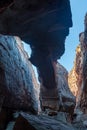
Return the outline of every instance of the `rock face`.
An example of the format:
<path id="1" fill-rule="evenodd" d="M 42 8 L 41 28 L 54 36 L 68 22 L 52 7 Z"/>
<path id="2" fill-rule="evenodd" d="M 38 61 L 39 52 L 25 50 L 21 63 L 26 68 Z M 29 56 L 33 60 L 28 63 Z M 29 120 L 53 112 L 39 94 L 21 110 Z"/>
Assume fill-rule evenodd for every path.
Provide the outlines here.
<path id="1" fill-rule="evenodd" d="M 69 29 L 72 25 L 72 18 L 71 13 L 70 4 L 69 0 L 31 0 L 33 1 L 25 0 L 6 0 L 8 1 L 2 0 L 4 1 L 0 1 L 0 33 L 6 35 L 11 35 L 11 36 L 6 36 L 0 35 L 0 101 L 1 105 L 0 108 L 2 108 L 0 114 L 0 130 L 5 130 L 8 124 L 8 130 L 10 125 L 8 123 L 13 117 L 13 110 L 27 110 L 30 112 L 37 112 L 39 103 L 39 98 L 38 87 L 32 68 L 31 64 L 28 59 L 29 59 L 26 53 L 23 48 L 21 40 L 16 37 L 10 37 L 13 36 L 18 36 L 28 43 L 31 47 L 32 51 L 30 61 L 37 67 L 41 84 L 40 89 L 40 95 L 41 105 L 43 109 L 48 108 L 55 110 L 55 111 L 49 113 L 50 116 L 56 115 L 57 111 L 61 111 L 66 112 L 72 115 L 74 110 L 75 104 L 75 98 L 69 89 L 68 84 L 67 77 L 68 73 L 57 61 L 65 51 L 65 40 L 69 33 Z M 20 130 L 24 129 L 39 130 L 39 129 L 46 130 L 50 129 L 51 130 L 75 130 L 72 126 L 66 122 L 65 113 L 62 114 L 64 118 L 63 117 L 64 122 L 58 120 L 54 118 L 52 118 L 47 115 L 31 115 L 23 113 L 20 113 L 20 115 L 14 124 L 14 121 L 11 125 L 13 124 L 12 130 Z M 6 118 L 9 117 L 9 119 Z"/>
<path id="2" fill-rule="evenodd" d="M 75 106 L 75 98 L 71 92 L 68 85 L 68 73 L 66 69 L 61 65 L 58 63 L 57 63 L 53 66 L 55 66 L 55 71 L 56 77 L 55 75 L 57 84 L 57 89 L 51 89 L 50 91 L 45 88 L 41 85 L 40 90 L 41 90 L 40 95 L 41 93 L 40 98 L 42 102 L 42 107 L 46 108 L 50 108 L 56 110 L 65 111 L 69 112 L 68 111 L 70 108 L 72 112 L 73 111 Z"/>
<path id="3" fill-rule="evenodd" d="M 42 107 L 47 108 L 52 108 L 52 112 L 50 109 L 48 115 L 43 113 L 39 115 L 30 115 L 26 113 L 19 113 L 21 114 L 18 118 L 14 120 L 13 116 L 14 110 L 17 111 L 23 110 L 24 111 L 26 110 L 33 113 L 37 111 L 39 106 L 39 95 L 38 91 L 39 88 L 33 71 L 32 66 L 28 59 L 29 59 L 28 55 L 27 54 L 24 50 L 22 42 L 18 37 L 15 37 L 0 35 L 0 101 L 1 105 L 0 107 L 2 108 L 0 112 L 0 130 L 10 130 L 8 129 L 15 130 L 20 130 L 24 129 L 29 130 L 27 129 L 36 130 L 42 129 L 45 130 L 50 129 L 54 130 L 58 129 L 62 130 L 66 130 L 70 129 L 74 130 L 73 126 L 71 124 L 67 123 L 68 119 L 67 120 L 65 111 L 66 112 L 72 115 L 74 110 L 75 104 L 75 98 L 70 91 L 68 85 L 68 73 L 64 67 L 58 63 L 54 63 L 55 77 L 56 77 L 57 89 L 51 89 L 50 91 L 46 89 L 46 87 L 41 86 L 41 91 L 40 95 L 42 99 Z M 61 113 L 57 112 L 59 111 L 64 111 Z M 45 101 L 44 99 L 45 96 Z"/>
<path id="4" fill-rule="evenodd" d="M 68 81 L 70 89 L 75 96 L 79 95 L 78 94 L 78 91 L 81 85 L 82 81 L 82 59 L 81 48 L 81 44 L 79 44 L 76 49 L 76 57 L 74 62 L 74 66 L 72 70 L 70 72 L 68 76 Z"/>
<path id="5" fill-rule="evenodd" d="M 83 61 L 82 70 L 82 80 L 81 89 L 80 92 L 81 90 L 80 94 L 81 92 L 80 96 L 81 94 L 80 102 L 80 106 L 82 111 L 87 114 L 87 15 L 86 13 L 85 20 L 85 27 L 84 34 L 83 32 L 80 36 L 81 47 L 82 53 L 82 63 Z"/>
<path id="6" fill-rule="evenodd" d="M 81 101 L 83 90 L 83 52 L 82 48 L 84 39 L 84 33 L 81 33 L 79 36 L 80 44 L 77 46 L 76 51 L 76 57 L 74 62 L 74 66 L 72 70 L 70 72 L 68 76 L 68 81 L 70 89 L 72 92 L 76 97 L 76 102 L 75 111 L 77 114 L 77 109 L 81 110 L 80 109 Z"/>
<path id="7" fill-rule="evenodd" d="M 16 124 L 15 122 L 14 129 L 12 130 L 25 130 L 23 129 L 30 130 L 28 129 L 35 130 L 50 130 L 48 129 L 53 130 L 75 130 L 72 125 L 71 125 L 68 123 L 67 123 L 60 121 L 60 119 L 56 116 L 57 117 L 52 117 L 44 115 L 38 115 L 38 116 L 26 114 L 27 113 L 21 113 L 17 119 L 16 120 Z"/>
<path id="8" fill-rule="evenodd" d="M 58 92 L 60 104 L 60 111 L 65 111 L 71 113 L 69 114 L 73 114 L 74 109 L 75 105 L 75 98 L 69 88 L 68 81 L 68 72 L 67 71 L 62 65 L 58 64 L 57 65 L 57 69 L 56 73 L 57 71 L 56 75 L 58 79 L 58 80 L 57 84 L 58 82 L 57 89 L 58 87 Z"/>
<path id="9" fill-rule="evenodd" d="M 70 108 L 73 106 L 71 102 L 75 105 L 75 101 L 73 95 L 69 93 L 71 92 L 64 86 L 68 87 L 67 83 L 64 83 L 67 81 L 62 81 L 62 77 L 58 77 L 58 72 L 56 63 L 57 61 L 65 51 L 65 40 L 69 33 L 69 28 L 72 27 L 72 18 L 70 6 L 70 1 L 68 0 L 31 0 L 33 1 L 27 0 L 6 0 L 8 1 L 2 0 L 4 1 L 0 1 L 0 33 L 5 35 L 18 36 L 24 41 L 31 45 L 32 52 L 30 60 L 38 69 L 39 76 L 42 82 L 41 93 L 40 93 L 42 100 L 41 98 L 42 107 L 43 105 L 51 107 L 51 108 L 59 110 L 59 105 L 61 107 L 63 103 L 64 108 L 68 110 L 67 107 Z M 36 87 L 37 85 L 33 82 L 36 81 L 32 73 L 32 68 L 27 56 L 24 51 L 22 46 L 15 42 L 14 38 L 10 38 L 10 42 L 13 44 L 9 44 L 8 37 L 0 37 L 0 44 L 1 48 L 0 59 L 0 86 L 2 86 L 1 91 L 1 107 L 7 107 L 7 105 L 10 109 L 11 107 L 19 109 L 37 110 L 38 104 L 37 106 L 38 98 L 38 92 L 36 91 Z M 59 88 L 57 87 L 61 87 L 61 92 L 60 92 Z M 44 102 L 43 100 L 44 96 L 46 99 Z M 60 79 L 61 80 L 59 85 L 58 83 Z M 50 102 L 49 98 L 51 98 Z M 46 101 L 47 100 L 48 97 L 48 101 Z M 67 99 L 67 104 L 66 102 Z"/>
<path id="10" fill-rule="evenodd" d="M 1 102 L 0 107 L 4 108 L 3 107 L 11 109 L 23 110 L 34 111 L 38 111 L 39 99 L 39 92 L 38 94 L 39 87 L 36 80 L 34 72 L 32 68 L 32 66 L 29 60 L 27 59 L 29 58 L 27 54 L 24 50 L 22 42 L 18 37 L 13 37 L 0 35 L 0 104 Z"/>
<path id="11" fill-rule="evenodd" d="M 43 85 L 47 88 L 49 89 L 54 87 L 55 89 L 56 83 L 55 78 L 53 65 L 52 63 L 56 61 L 57 61 L 57 59 L 61 57 L 61 56 L 64 52 L 65 48 L 65 45 L 64 45 L 66 37 L 69 33 L 69 29 L 72 25 L 72 18 L 71 13 L 70 4 L 69 0 L 35 0 L 31 1 L 25 0 L 9 0 L 7 1 L 1 1 L 0 4 L 0 32 L 1 34 L 15 35 L 21 37 L 23 41 L 28 42 L 26 43 L 30 44 L 32 50 L 32 54 L 30 60 L 38 69 L 39 70 L 39 74 L 43 81 Z M 48 75 L 45 74 L 48 73 Z M 44 63 L 45 61 L 45 65 Z"/>
<path id="12" fill-rule="evenodd" d="M 79 111 L 81 114 L 82 112 L 86 114 L 87 112 L 87 15 L 86 13 L 85 20 L 85 28 L 84 32 L 79 35 L 80 45 L 77 47 L 76 52 L 77 50 L 75 64 L 73 71 L 72 69 L 70 76 L 69 74 L 69 81 L 71 89 L 74 88 L 74 90 L 76 85 L 77 90 L 75 91 L 74 92 L 76 96 L 76 111 L 78 115 Z M 77 79 L 74 80 L 73 78 L 72 80 L 71 74 L 76 74 L 73 76 Z M 71 83 L 75 82 L 74 83 L 74 84 Z M 73 93 L 73 90 L 72 91 Z"/>

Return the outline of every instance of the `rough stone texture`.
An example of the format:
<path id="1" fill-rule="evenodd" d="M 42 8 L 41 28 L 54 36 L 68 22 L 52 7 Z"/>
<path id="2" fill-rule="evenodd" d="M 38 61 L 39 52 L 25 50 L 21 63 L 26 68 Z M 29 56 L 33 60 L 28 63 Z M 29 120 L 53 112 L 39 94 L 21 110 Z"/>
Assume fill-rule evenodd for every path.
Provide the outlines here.
<path id="1" fill-rule="evenodd" d="M 75 67 L 73 68 L 76 68 L 72 71 L 75 71 L 74 75 L 75 73 L 74 77 L 76 77 L 75 85 L 76 87 L 77 85 L 78 92 L 77 90 L 76 99 L 76 106 L 75 113 L 77 113 L 77 115 L 80 115 L 80 113 L 85 113 L 86 115 L 87 111 L 87 13 L 85 17 L 85 23 L 84 21 L 85 25 L 85 29 L 83 33 L 80 33 L 79 37 L 80 43 L 80 44 L 77 48 L 76 58 L 75 63 Z M 71 85 L 70 87 L 74 86 L 72 83 L 73 81 L 69 84 Z M 68 80 L 72 80 L 72 78 L 73 77 L 69 77 L 70 79 Z"/>
<path id="2" fill-rule="evenodd" d="M 54 130 L 87 130 L 87 116 L 86 114 L 84 115 L 79 116 L 77 119 L 73 120 L 73 122 L 69 122 L 69 118 L 68 120 L 67 116 L 68 118 L 67 113 L 62 112 L 58 112 L 57 115 L 48 116 L 47 114 L 33 115 L 22 112 L 17 112 L 13 114 L 16 115 L 15 120 L 9 122 L 6 128 L 6 130 L 25 130 L 23 129 L 30 130 L 28 129 L 33 130 L 49 130 L 47 129 Z M 4 130 L 3 128 L 2 130 Z"/>
<path id="3" fill-rule="evenodd" d="M 69 87 L 72 92 L 76 97 L 76 100 L 75 113 L 77 113 L 77 115 L 80 115 L 81 107 L 80 108 L 81 104 L 81 100 L 83 91 L 83 53 L 84 49 L 82 49 L 83 47 L 84 37 L 84 33 L 81 33 L 79 36 L 80 44 L 77 46 L 76 51 L 76 57 L 74 62 L 74 66 L 72 70 L 70 72 L 68 76 L 68 79 Z"/>
<path id="4" fill-rule="evenodd" d="M 55 63 L 57 64 L 54 64 L 55 68 L 55 75 L 56 79 L 57 87 L 56 89 L 50 89 L 50 91 L 46 89 L 46 88 L 41 85 L 40 90 L 41 90 L 40 94 L 40 98 L 42 103 L 41 106 L 42 104 L 42 108 L 50 108 L 54 110 L 66 111 L 70 113 L 74 113 L 73 112 L 75 105 L 75 98 L 71 92 L 68 85 L 68 73 L 66 69 L 61 65 L 59 63 Z"/>
<path id="5" fill-rule="evenodd" d="M 69 0 L 49 0 L 34 0 L 31 2 L 32 1 L 22 0 L 14 0 L 14 3 L 13 0 L 6 0 L 8 1 L 2 0 L 4 1 L 0 1 L 0 11 L 3 7 L 4 8 L 6 9 L 0 14 L 0 25 L 2 25 L 2 28 L 0 28 L 0 33 L 4 33 L 8 34 L 9 33 L 13 35 L 17 35 L 26 40 L 30 41 L 31 38 L 34 42 L 39 38 L 39 40 L 42 38 L 42 34 L 46 32 L 46 35 L 48 35 L 47 31 L 51 32 L 57 29 L 62 31 L 66 30 L 70 27 L 72 26 L 71 13 Z M 43 43 L 46 44 L 43 40 L 47 40 L 48 37 L 44 37 L 46 38 L 41 40 L 43 41 L 37 41 L 41 44 Z M 8 8 L 5 8 L 6 6 L 6 4 Z M 33 35 L 33 38 L 33 39 L 32 39 L 32 35 Z M 34 33 L 32 34 L 30 35 L 31 34 L 29 33 Z M 51 44 L 52 43 L 47 43 L 49 44 Z M 37 38 L 35 39 L 34 39 L 35 37 Z M 60 16 L 60 20 L 59 18 Z M 10 18 L 10 22 L 9 20 Z M 45 27 L 44 25 L 45 23 Z M 37 44 L 39 44 L 38 42 Z M 34 34 L 35 33 L 35 36 Z M 40 36 L 41 34 L 41 37 Z"/>
<path id="6" fill-rule="evenodd" d="M 23 41 L 27 42 L 31 46 L 32 50 L 32 54 L 30 59 L 33 64 L 38 67 L 39 71 L 39 75 L 40 75 L 43 81 L 43 85 L 47 88 L 52 88 L 56 86 L 54 71 L 52 61 L 57 61 L 57 59 L 61 57 L 65 50 L 65 45 L 64 45 L 66 37 L 69 33 L 69 29 L 72 25 L 72 19 L 70 5 L 70 1 L 68 0 L 31 0 L 33 1 L 27 0 L 6 0 L 8 1 L 2 0 L 4 1 L 0 1 L 0 32 L 1 34 L 15 35 L 21 37 Z M 46 74 L 46 73 L 48 73 L 47 77 Z M 45 65 L 44 63 L 45 61 Z"/>
<path id="7" fill-rule="evenodd" d="M 85 114 L 80 114 L 82 115 L 78 115 L 76 119 L 73 121 L 73 127 L 77 128 L 75 129 L 78 130 L 87 130 L 87 115 Z"/>
<path id="8" fill-rule="evenodd" d="M 56 75 L 56 77 L 57 75 L 56 80 L 59 80 L 57 81 L 58 85 L 58 93 L 61 95 L 59 96 L 65 99 L 65 100 L 69 99 L 67 100 L 71 99 L 72 102 L 73 100 L 74 102 L 75 98 L 71 92 L 68 85 L 68 72 L 59 62 L 56 66 L 57 68 Z"/>
<path id="9" fill-rule="evenodd" d="M 81 91 L 80 105 L 82 111 L 87 114 L 87 15 L 86 13 L 85 20 L 85 27 L 84 34 L 83 32 L 84 37 L 85 38 L 81 39 L 81 43 L 82 55 L 83 62 L 82 71 L 82 78 Z"/>
<path id="10" fill-rule="evenodd" d="M 81 88 L 82 78 L 82 59 L 81 48 L 81 44 L 79 44 L 76 49 L 76 55 L 73 68 L 68 75 L 68 79 L 69 87 L 72 92 L 75 96 L 77 96 L 79 92 L 78 93 L 80 86 Z"/>
<path id="11" fill-rule="evenodd" d="M 44 115 L 40 115 L 36 116 L 27 114 L 25 113 L 21 113 L 21 115 L 19 115 L 19 116 L 16 123 L 15 123 L 14 129 L 12 130 L 23 130 L 18 128 L 21 128 L 19 127 L 23 128 L 21 127 L 22 125 L 24 129 L 25 128 L 28 128 L 25 130 L 29 130 L 28 129 L 30 126 L 31 130 L 50 130 L 48 129 L 53 130 L 75 130 L 72 126 L 71 124 L 67 123 L 65 123 L 57 119 L 54 118 L 56 117 L 52 117 Z M 17 123 L 18 121 L 21 123 Z"/>
<path id="12" fill-rule="evenodd" d="M 6 107 L 12 109 L 19 109 L 31 111 L 38 111 L 39 99 L 39 94 L 38 92 L 39 86 L 37 83 L 34 72 L 32 68 L 32 66 L 29 60 L 27 59 L 29 58 L 27 54 L 24 50 L 22 42 L 18 37 L 13 37 L 0 35 L 0 102 L 2 103 L 1 105 L 0 103 L 1 107 Z"/>

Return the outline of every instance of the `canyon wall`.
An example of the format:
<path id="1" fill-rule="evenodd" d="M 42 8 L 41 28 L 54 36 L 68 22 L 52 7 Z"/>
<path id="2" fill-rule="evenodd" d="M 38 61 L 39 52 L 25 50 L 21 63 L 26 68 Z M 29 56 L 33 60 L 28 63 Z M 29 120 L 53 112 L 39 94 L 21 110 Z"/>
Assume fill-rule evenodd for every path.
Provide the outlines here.
<path id="1" fill-rule="evenodd" d="M 0 103 L 1 101 L 0 108 L 6 107 L 5 108 L 21 110 L 34 111 L 38 112 L 39 100 L 39 86 L 36 80 L 36 78 L 31 64 L 29 60 L 28 60 L 29 58 L 27 54 L 24 49 L 22 42 L 18 37 L 14 37 L 8 36 L 0 35 Z"/>
<path id="2" fill-rule="evenodd" d="M 87 112 L 87 14 L 86 14 L 84 23 L 85 27 L 84 32 L 82 33 L 80 33 L 79 38 L 80 43 L 77 48 L 76 51 L 76 56 L 73 69 L 71 71 L 68 78 L 69 81 L 69 85 L 71 90 L 76 97 L 76 109 L 78 109 L 84 113 L 85 115 Z"/>
<path id="3" fill-rule="evenodd" d="M 71 108 L 74 110 L 75 104 L 75 98 L 71 92 L 70 91 L 68 84 L 68 73 L 66 69 L 59 63 L 54 63 L 55 74 L 57 86 L 57 89 L 51 88 L 50 90 L 45 87 L 44 87 L 42 82 L 41 77 L 39 77 L 40 83 L 40 87 L 36 80 L 34 72 L 32 68 L 32 66 L 29 60 L 29 58 L 23 47 L 23 45 L 21 39 L 17 37 L 15 37 L 0 35 L 0 88 L 1 86 L 0 92 L 1 102 L 1 107 L 7 107 L 11 109 L 18 109 L 22 110 L 24 109 L 29 111 L 34 110 L 39 111 L 40 109 L 40 103 L 42 108 L 48 108 L 59 111 L 65 111 Z M 39 100 L 39 91 L 40 93 L 40 102 Z"/>
<path id="4" fill-rule="evenodd" d="M 87 14 L 86 14 L 84 23 L 85 25 L 84 33 L 80 34 L 80 40 L 81 44 L 82 56 L 83 61 L 81 62 L 83 62 L 82 69 L 82 79 L 81 90 L 81 94 L 80 94 L 81 96 L 80 101 L 80 105 L 81 109 L 83 112 L 83 113 L 87 114 Z M 83 40 L 82 38 L 83 35 Z"/>
<path id="5" fill-rule="evenodd" d="M 70 89 L 75 96 L 79 95 L 78 94 L 78 89 L 79 89 L 82 82 L 82 61 L 81 48 L 81 44 L 79 44 L 76 49 L 76 55 L 73 68 L 72 69 L 69 73 L 68 76 L 68 81 Z"/>
<path id="6" fill-rule="evenodd" d="M 57 83 L 57 89 L 50 89 L 50 90 L 44 87 L 42 83 L 40 86 L 40 99 L 42 104 L 40 105 L 42 105 L 42 109 L 49 108 L 54 110 L 61 111 L 70 112 L 70 114 L 72 114 L 74 110 L 75 104 L 75 97 L 70 90 L 68 84 L 68 72 L 58 61 L 55 65 L 54 63 L 56 81 Z"/>

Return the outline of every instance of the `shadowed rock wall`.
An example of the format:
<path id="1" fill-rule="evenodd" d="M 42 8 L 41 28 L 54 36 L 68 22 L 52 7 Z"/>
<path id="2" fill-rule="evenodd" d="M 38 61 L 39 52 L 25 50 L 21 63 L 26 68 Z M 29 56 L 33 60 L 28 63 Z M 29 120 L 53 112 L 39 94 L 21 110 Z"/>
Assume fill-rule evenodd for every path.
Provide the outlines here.
<path id="1" fill-rule="evenodd" d="M 82 78 L 81 91 L 80 105 L 82 111 L 87 114 L 87 15 L 86 13 L 84 24 L 85 22 L 85 26 L 84 33 L 82 34 L 79 36 L 82 38 L 82 35 L 84 36 L 83 39 L 81 39 L 80 38 L 82 53 L 82 60 L 83 64 L 82 69 Z"/>
<path id="2" fill-rule="evenodd" d="M 7 1 L 0 2 L 1 5 L 0 10 L 0 33 L 3 34 L 14 35 L 19 36 L 23 40 L 29 44 L 30 44 L 32 50 L 32 54 L 30 60 L 38 69 L 39 70 L 39 74 L 41 77 L 43 81 L 43 85 L 47 88 L 55 88 L 56 86 L 56 84 L 54 70 L 52 62 L 57 61 L 57 59 L 61 57 L 65 50 L 65 45 L 64 45 L 66 37 L 69 33 L 69 29 L 72 25 L 72 18 L 71 13 L 70 4 L 69 0 L 35 0 L 31 1 L 25 0 L 9 0 L 6 2 Z M 46 77 L 46 73 L 48 74 Z"/>
<path id="3" fill-rule="evenodd" d="M 66 69 L 59 63 L 57 62 L 58 63 L 54 64 L 55 68 L 55 75 L 57 84 L 57 88 L 55 90 L 54 88 L 49 90 L 50 89 L 45 88 L 41 82 L 40 89 L 40 99 L 42 104 L 41 105 L 42 109 L 50 108 L 54 110 L 61 111 L 70 112 L 68 113 L 73 114 L 74 109 L 75 105 L 75 98 L 69 88 L 68 83 L 68 73 Z"/>
<path id="4" fill-rule="evenodd" d="M 39 86 L 37 83 L 34 72 L 32 68 L 32 66 L 29 60 L 27 59 L 29 58 L 27 54 L 24 50 L 22 42 L 18 37 L 13 37 L 0 35 L 0 102 L 2 102 L 0 107 L 5 107 L 11 109 L 23 110 L 34 111 L 38 111 L 39 99 Z"/>

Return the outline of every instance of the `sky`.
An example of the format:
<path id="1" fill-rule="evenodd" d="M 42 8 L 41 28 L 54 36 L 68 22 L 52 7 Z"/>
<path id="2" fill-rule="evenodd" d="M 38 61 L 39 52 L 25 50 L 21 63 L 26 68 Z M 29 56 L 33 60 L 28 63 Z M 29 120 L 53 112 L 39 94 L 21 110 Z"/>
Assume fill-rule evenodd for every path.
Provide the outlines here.
<path id="1" fill-rule="evenodd" d="M 87 0 L 70 0 L 70 2 L 72 14 L 73 27 L 70 29 L 70 33 L 66 40 L 65 45 L 65 52 L 64 54 L 59 61 L 65 68 L 69 71 L 72 69 L 74 60 L 75 58 L 75 52 L 76 48 L 79 43 L 79 33 L 83 32 L 84 30 L 84 18 L 87 11 Z"/>
<path id="2" fill-rule="evenodd" d="M 75 52 L 76 48 L 79 43 L 79 33 L 83 32 L 84 30 L 84 18 L 87 11 L 87 0 L 70 0 L 70 2 L 72 14 L 73 27 L 70 29 L 70 33 L 68 37 L 66 38 L 65 45 L 65 52 L 61 58 L 62 59 L 58 60 L 65 68 L 69 71 L 72 69 L 74 60 L 75 58 Z M 29 56 L 31 52 L 29 45 L 25 44 L 27 45 L 24 46 L 26 51 L 29 52 Z"/>

